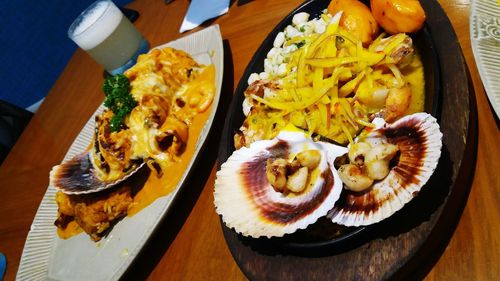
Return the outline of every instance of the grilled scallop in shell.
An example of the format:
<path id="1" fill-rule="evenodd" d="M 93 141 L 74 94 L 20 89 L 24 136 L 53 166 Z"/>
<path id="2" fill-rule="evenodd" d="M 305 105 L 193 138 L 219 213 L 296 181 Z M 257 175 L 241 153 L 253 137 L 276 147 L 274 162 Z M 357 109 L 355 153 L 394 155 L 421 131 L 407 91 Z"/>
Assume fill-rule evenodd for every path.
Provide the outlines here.
<path id="1" fill-rule="evenodd" d="M 140 169 L 144 164 L 143 159 L 136 159 L 132 156 L 129 132 L 124 130 L 111 134 L 110 130 L 109 121 L 112 115 L 111 111 L 105 111 L 103 115 L 96 117 L 96 125 L 94 137 L 94 145 L 88 150 L 60 164 L 53 167 L 50 173 L 50 184 L 67 194 L 85 194 L 98 192 L 113 187 L 127 179 Z"/>
<path id="2" fill-rule="evenodd" d="M 93 153 L 89 151 L 77 155 L 59 165 L 53 167 L 50 173 L 50 185 L 54 186 L 66 194 L 72 194 L 76 195 L 81 194 L 86 194 L 98 192 L 113 187 L 127 179 L 140 169 L 145 163 L 141 160 L 134 161 L 123 174 L 121 177 L 114 179 L 109 179 L 101 178 L 97 170 L 92 161 Z"/>
<path id="3" fill-rule="evenodd" d="M 346 184 L 340 198 L 327 216 L 335 223 L 348 226 L 357 226 L 374 224 L 390 216 L 399 210 L 407 203 L 415 197 L 430 178 L 437 166 L 441 154 L 442 142 L 442 134 L 436 119 L 427 113 L 417 113 L 404 117 L 393 123 L 386 123 L 382 118 L 376 118 L 373 123 L 376 124 L 376 129 L 363 131 L 356 141 L 356 145 L 363 141 L 364 145 L 357 145 L 357 148 L 368 146 L 372 149 L 381 145 L 391 148 L 396 146 L 398 151 L 392 159 L 388 173 L 383 179 L 375 179 L 372 185 L 363 190 L 353 190 Z M 351 167 L 355 172 L 361 163 L 349 163 L 339 169 L 339 173 L 348 172 Z M 363 159 L 351 151 L 353 145 L 350 150 L 350 158 Z M 362 148 L 357 151 L 366 150 L 365 158 L 372 151 Z M 368 176 L 360 174 L 359 179 L 364 179 Z M 363 165 L 359 170 L 364 170 Z M 346 181 L 350 181 L 348 175 Z M 359 176 L 353 174 L 354 178 Z"/>
<path id="4" fill-rule="evenodd" d="M 226 225 L 242 235 L 257 238 L 262 236 L 269 237 L 280 237 L 294 232 L 298 229 L 304 229 L 321 217 L 326 215 L 338 199 L 342 188 L 342 184 L 333 165 L 334 159 L 347 152 L 346 148 L 327 143 L 313 141 L 300 132 L 283 131 L 275 139 L 257 141 L 246 147 L 236 150 L 221 167 L 217 174 L 215 183 L 214 200 L 216 210 Z"/>

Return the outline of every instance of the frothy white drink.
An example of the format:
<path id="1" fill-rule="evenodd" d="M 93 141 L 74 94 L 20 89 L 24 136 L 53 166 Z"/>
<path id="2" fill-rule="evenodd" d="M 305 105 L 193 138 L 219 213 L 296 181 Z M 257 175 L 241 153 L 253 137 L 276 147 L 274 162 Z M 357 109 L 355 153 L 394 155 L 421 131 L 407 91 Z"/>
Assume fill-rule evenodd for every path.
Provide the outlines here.
<path id="1" fill-rule="evenodd" d="M 91 49 L 98 45 L 103 41 L 115 30 L 122 19 L 123 15 L 117 7 L 108 2 L 100 2 L 96 4 L 95 8 L 86 12 L 82 20 L 74 29 L 72 36 L 73 41 L 79 45 L 82 49 L 87 50 Z"/>
<path id="2" fill-rule="evenodd" d="M 148 47 L 147 41 L 142 36 L 134 26 L 110 0 L 103 0 L 95 3 L 80 15 L 71 26 L 68 32 L 69 37 L 98 62 L 109 72 L 114 74 L 123 72 L 135 58 L 139 52 L 146 52 Z"/>

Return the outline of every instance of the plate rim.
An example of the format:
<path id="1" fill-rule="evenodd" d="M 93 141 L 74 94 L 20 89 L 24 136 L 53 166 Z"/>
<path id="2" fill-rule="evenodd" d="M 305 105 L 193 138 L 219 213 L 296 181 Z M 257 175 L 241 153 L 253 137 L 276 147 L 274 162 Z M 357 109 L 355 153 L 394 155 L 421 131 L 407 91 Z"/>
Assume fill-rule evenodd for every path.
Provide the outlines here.
<path id="1" fill-rule="evenodd" d="M 486 66 L 482 62 L 485 58 L 486 54 L 480 50 L 479 46 L 481 39 L 475 36 L 479 31 L 479 25 L 478 20 L 479 16 L 485 16 L 494 17 L 491 15 L 485 15 L 486 13 L 480 10 L 487 10 L 488 8 L 484 0 L 471 0 L 469 31 L 469 38 L 471 43 L 471 47 L 475 63 L 482 83 L 491 106 L 497 117 L 500 118 L 500 91 L 495 91 L 494 87 L 491 84 L 491 71 L 487 71 Z M 500 2 L 493 0 L 491 6 L 495 7 L 500 13 Z M 498 45 L 496 48 L 497 54 L 500 53 L 500 40 L 498 40 Z M 500 17 L 497 15 L 496 19 L 500 22 Z M 500 74 L 497 80 L 500 85 Z M 500 63 L 496 67 L 500 71 Z"/>

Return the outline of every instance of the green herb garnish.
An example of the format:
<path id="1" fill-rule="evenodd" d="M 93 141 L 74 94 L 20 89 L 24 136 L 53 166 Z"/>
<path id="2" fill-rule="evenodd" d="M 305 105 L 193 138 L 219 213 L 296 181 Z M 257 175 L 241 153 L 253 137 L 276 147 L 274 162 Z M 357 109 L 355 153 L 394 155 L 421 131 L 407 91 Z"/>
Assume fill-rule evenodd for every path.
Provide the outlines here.
<path id="1" fill-rule="evenodd" d="M 305 45 L 305 41 L 301 41 L 294 44 L 298 47 L 296 48 L 300 48 Z"/>
<path id="2" fill-rule="evenodd" d="M 107 108 L 111 109 L 114 114 L 110 121 L 110 127 L 112 132 L 121 130 L 124 126 L 124 119 L 132 110 L 137 104 L 137 103 L 134 99 L 130 93 L 130 83 L 127 77 L 122 74 L 117 74 L 119 75 L 112 76 L 106 79 L 102 87 L 105 94 L 104 104 Z"/>

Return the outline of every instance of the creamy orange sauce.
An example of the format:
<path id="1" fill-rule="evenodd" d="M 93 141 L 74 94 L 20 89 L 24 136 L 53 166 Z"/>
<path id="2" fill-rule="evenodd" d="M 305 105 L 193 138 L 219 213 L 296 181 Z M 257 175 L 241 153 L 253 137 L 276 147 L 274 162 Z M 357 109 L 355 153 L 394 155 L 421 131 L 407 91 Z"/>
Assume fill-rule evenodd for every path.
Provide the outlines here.
<path id="1" fill-rule="evenodd" d="M 160 179 L 157 177 L 156 173 L 152 172 L 142 189 L 138 192 L 134 198 L 134 202 L 129 209 L 128 216 L 132 216 L 153 202 L 158 198 L 166 195 L 173 191 L 177 185 L 193 156 L 196 144 L 201 131 L 203 128 L 210 114 L 210 109 L 196 116 L 189 128 L 190 137 L 187 142 L 186 148 L 183 154 L 179 157 L 179 161 L 171 164 Z"/>
<path id="2" fill-rule="evenodd" d="M 211 91 L 212 97 L 209 104 L 205 104 L 205 111 L 194 109 L 189 109 L 189 104 L 186 105 L 185 113 L 190 110 L 194 113 L 189 124 L 189 135 L 184 152 L 178 157 L 176 162 L 169 163 L 167 168 L 159 178 L 154 170 L 151 172 L 143 187 L 137 193 L 134 197 L 133 201 L 128 210 L 127 215 L 130 217 L 136 214 L 159 198 L 167 195 L 175 190 L 194 155 L 195 149 L 201 133 L 212 111 L 217 109 L 211 106 L 216 89 L 215 86 L 215 69 L 214 65 L 208 65 L 194 80 L 190 82 L 189 87 L 186 92 L 187 97 L 196 97 L 201 95 L 205 91 Z M 67 239 L 82 232 L 82 228 L 74 220 L 68 223 L 65 229 L 57 228 L 57 233 L 60 238 Z M 93 143 L 88 146 L 91 147 Z"/>
<path id="3" fill-rule="evenodd" d="M 57 227 L 57 232 L 58 236 L 62 239 L 67 239 L 75 235 L 79 234 L 84 231 L 83 230 L 76 222 L 76 221 L 72 220 L 74 221 L 69 222 L 65 229 L 60 229 L 62 228 Z"/>
<path id="4" fill-rule="evenodd" d="M 191 124 L 189 124 L 189 137 L 186 145 L 185 150 L 176 162 L 170 163 L 167 169 L 160 178 L 157 176 L 156 172 L 152 171 L 143 188 L 135 195 L 134 200 L 128 211 L 128 217 L 133 216 L 141 210 L 149 205 L 157 199 L 170 193 L 176 188 L 183 174 L 187 168 L 194 154 L 196 145 L 198 141 L 201 132 L 210 114 L 211 110 L 207 110 L 196 114 L 193 118 Z M 199 93 L 200 87 L 212 87 L 212 93 L 215 93 L 215 67 L 211 64 L 192 82 L 188 91 L 184 94 L 189 97 Z M 189 107 L 188 103 L 185 107 Z"/>

